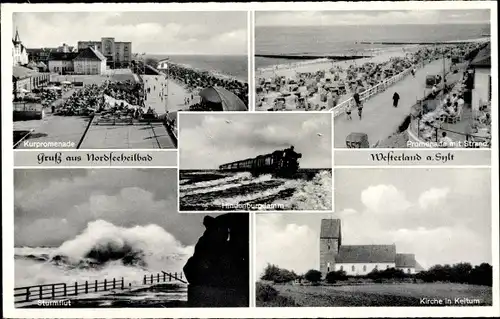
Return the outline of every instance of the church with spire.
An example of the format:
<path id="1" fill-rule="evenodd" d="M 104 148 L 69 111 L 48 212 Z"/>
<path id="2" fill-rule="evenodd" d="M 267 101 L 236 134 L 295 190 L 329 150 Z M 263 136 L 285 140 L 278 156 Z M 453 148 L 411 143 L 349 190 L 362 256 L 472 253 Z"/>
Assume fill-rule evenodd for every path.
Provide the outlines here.
<path id="1" fill-rule="evenodd" d="M 19 33 L 17 28 L 16 27 L 16 32 L 14 37 L 12 40 L 12 50 L 13 62 L 13 66 L 23 66 L 28 64 L 28 53 L 26 48 L 23 44 L 20 38 Z"/>

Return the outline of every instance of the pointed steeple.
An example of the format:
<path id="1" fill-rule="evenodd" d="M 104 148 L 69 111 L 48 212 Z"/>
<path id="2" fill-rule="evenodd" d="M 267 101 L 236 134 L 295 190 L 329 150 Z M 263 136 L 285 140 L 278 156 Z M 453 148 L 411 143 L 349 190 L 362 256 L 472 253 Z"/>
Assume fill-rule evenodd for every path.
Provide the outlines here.
<path id="1" fill-rule="evenodd" d="M 19 35 L 17 26 L 16 28 L 16 32 L 15 37 L 13 40 L 14 43 L 16 44 L 20 44 L 22 42 Z"/>

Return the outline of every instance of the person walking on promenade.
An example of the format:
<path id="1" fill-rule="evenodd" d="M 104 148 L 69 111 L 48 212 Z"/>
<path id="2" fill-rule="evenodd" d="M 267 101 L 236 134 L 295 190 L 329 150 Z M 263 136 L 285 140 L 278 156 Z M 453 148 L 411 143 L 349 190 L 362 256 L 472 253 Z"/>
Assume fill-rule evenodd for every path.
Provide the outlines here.
<path id="1" fill-rule="evenodd" d="M 400 98 L 399 94 L 396 91 L 393 96 L 393 105 L 394 107 L 398 107 L 398 103 Z"/>
<path id="2" fill-rule="evenodd" d="M 346 115 L 347 120 L 352 120 L 352 115 L 351 117 L 352 109 L 352 105 L 349 103 L 347 103 L 346 110 L 345 109 Z"/>
<path id="3" fill-rule="evenodd" d="M 360 97 L 358 92 L 356 91 L 353 96 L 353 98 L 355 102 L 358 109 L 358 114 L 360 121 L 362 118 L 362 112 L 363 106 L 360 100 Z"/>

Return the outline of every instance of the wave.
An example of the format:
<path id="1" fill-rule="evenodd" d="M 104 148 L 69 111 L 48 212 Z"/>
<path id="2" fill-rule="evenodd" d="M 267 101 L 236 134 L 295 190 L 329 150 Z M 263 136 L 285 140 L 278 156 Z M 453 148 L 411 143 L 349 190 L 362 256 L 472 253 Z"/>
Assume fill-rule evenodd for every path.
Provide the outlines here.
<path id="1" fill-rule="evenodd" d="M 238 180 L 247 180 L 251 178 L 253 178 L 252 177 L 251 173 L 247 172 L 240 172 L 242 173 L 238 173 L 233 176 L 226 177 L 224 178 L 207 181 L 197 182 L 193 184 L 192 184 L 180 187 L 180 192 L 192 189 L 196 189 L 215 186 L 229 182 L 235 181 Z"/>
<path id="2" fill-rule="evenodd" d="M 273 202 L 273 205 L 284 205 L 285 207 L 290 206 L 290 209 L 295 210 L 332 210 L 332 190 L 333 186 L 332 181 L 332 171 L 327 170 L 317 173 L 311 181 L 308 181 L 300 186 L 294 193 L 291 198 L 287 198 L 286 200 L 280 199 Z"/>
<path id="3" fill-rule="evenodd" d="M 243 185 L 258 184 L 262 182 L 268 181 L 273 179 L 272 175 L 268 174 L 262 175 L 256 178 L 251 179 L 251 174 L 249 173 L 244 173 L 250 175 L 250 176 L 243 178 L 238 178 L 234 180 L 238 181 L 242 181 L 238 183 L 232 183 L 226 184 L 225 182 L 215 183 L 212 185 L 206 186 L 194 187 L 189 191 L 185 192 L 182 188 L 181 192 L 181 196 L 199 194 L 203 194 L 207 193 L 235 188 L 243 186 Z M 221 181 L 229 178 L 225 178 L 216 181 Z"/>
<path id="4" fill-rule="evenodd" d="M 52 248 L 37 248 L 21 247 L 15 249 L 16 287 L 25 284 L 29 285 L 67 281 L 100 279 L 108 277 L 136 277 L 139 281 L 144 273 L 164 271 L 179 272 L 194 250 L 192 246 L 184 246 L 162 228 L 156 225 L 138 226 L 127 228 L 116 226 L 104 220 L 98 220 L 89 223 L 86 229 L 74 238 L 63 243 L 60 247 Z"/>

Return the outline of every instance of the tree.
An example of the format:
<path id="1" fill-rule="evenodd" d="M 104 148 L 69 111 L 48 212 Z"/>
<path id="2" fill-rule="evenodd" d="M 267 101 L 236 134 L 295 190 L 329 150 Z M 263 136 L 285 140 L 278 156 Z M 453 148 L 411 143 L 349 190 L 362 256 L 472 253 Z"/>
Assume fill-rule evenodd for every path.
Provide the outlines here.
<path id="1" fill-rule="evenodd" d="M 148 57 L 148 58 L 145 59 L 145 64 L 150 66 L 154 68 L 157 68 L 158 64 L 158 60 L 157 59 Z"/>
<path id="2" fill-rule="evenodd" d="M 261 277 L 262 280 L 272 281 L 276 283 L 283 283 L 292 281 L 296 279 L 297 275 L 292 271 L 290 271 L 286 269 L 282 269 L 275 265 L 268 264 L 264 271 L 264 273 Z"/>
<path id="3" fill-rule="evenodd" d="M 312 270 L 307 271 L 305 275 L 304 274 L 305 279 L 313 283 L 316 283 L 320 281 L 322 276 L 321 272 L 313 269 L 310 269 Z"/>
<path id="4" fill-rule="evenodd" d="M 335 271 L 329 272 L 326 276 L 326 281 L 329 283 L 334 283 L 338 281 L 346 280 L 347 278 L 346 272 L 342 270 L 338 270 L 340 271 Z"/>

